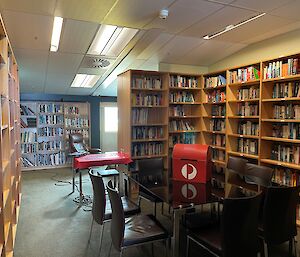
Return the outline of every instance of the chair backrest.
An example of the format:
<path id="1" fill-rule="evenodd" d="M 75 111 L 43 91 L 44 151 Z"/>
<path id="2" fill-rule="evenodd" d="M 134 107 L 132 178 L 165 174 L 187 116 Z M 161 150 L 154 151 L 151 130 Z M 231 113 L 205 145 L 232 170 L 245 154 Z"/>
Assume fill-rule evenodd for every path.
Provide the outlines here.
<path id="1" fill-rule="evenodd" d="M 90 170 L 89 173 L 90 178 L 92 182 L 93 192 L 93 199 L 92 214 L 94 219 L 97 223 L 102 225 L 104 220 L 105 214 L 106 203 L 105 190 L 104 184 L 101 175 L 97 173 L 98 172 L 94 170 Z"/>
<path id="2" fill-rule="evenodd" d="M 246 159 L 241 158 L 237 157 L 229 156 L 227 167 L 229 169 L 230 169 L 235 172 L 242 175 L 245 173 L 245 169 L 247 161 Z"/>
<path id="3" fill-rule="evenodd" d="M 245 177 L 246 183 L 248 179 L 250 183 L 251 182 L 264 187 L 268 187 L 271 186 L 271 182 L 273 174 L 273 169 L 269 167 L 265 166 L 262 166 L 250 163 L 248 163 L 246 164 L 245 175 L 244 173 Z"/>
<path id="4" fill-rule="evenodd" d="M 258 217 L 259 207 L 261 199 L 261 193 L 256 195 L 248 197 L 238 198 L 225 198 L 223 208 L 221 223 L 222 240 L 223 256 L 228 257 L 238 257 L 242 256 L 245 257 L 256 256 L 259 248 L 258 231 Z"/>
<path id="5" fill-rule="evenodd" d="M 119 251 L 121 251 L 121 248 L 123 243 L 125 226 L 125 222 L 124 211 L 122 203 L 121 198 L 118 192 L 113 186 L 112 181 L 109 181 L 107 185 L 107 189 L 112 209 L 111 231 L 111 234 L 112 242 L 115 248 Z"/>
<path id="6" fill-rule="evenodd" d="M 83 142 L 83 135 L 79 133 L 72 133 L 74 134 L 70 134 L 69 137 L 70 148 L 71 152 L 81 152 L 88 151 L 88 150 Z"/>
<path id="7" fill-rule="evenodd" d="M 269 187 L 266 192 L 264 203 L 263 212 L 263 222 L 264 236 L 266 243 L 273 244 L 279 244 L 289 240 L 293 238 L 297 234 L 296 223 L 296 208 L 299 196 L 299 191 L 300 187 Z"/>
<path id="8" fill-rule="evenodd" d="M 139 181 L 144 185 L 158 185 L 162 184 L 164 173 L 163 175 L 164 167 L 163 158 L 156 158 L 152 159 L 143 159 L 138 161 L 139 175 Z"/>

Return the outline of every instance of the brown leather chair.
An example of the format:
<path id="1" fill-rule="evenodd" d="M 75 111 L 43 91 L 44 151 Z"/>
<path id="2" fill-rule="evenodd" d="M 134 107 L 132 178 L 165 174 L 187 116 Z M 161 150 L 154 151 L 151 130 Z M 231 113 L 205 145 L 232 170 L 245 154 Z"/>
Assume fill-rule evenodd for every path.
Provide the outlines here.
<path id="1" fill-rule="evenodd" d="M 80 153 L 87 153 L 94 154 L 101 153 L 101 149 L 97 148 L 91 148 L 86 146 L 83 141 L 83 135 L 79 133 L 72 133 L 74 134 L 70 134 L 69 138 L 70 148 L 71 153 L 79 152 Z"/>
<path id="2" fill-rule="evenodd" d="M 246 163 L 249 162 L 245 159 L 238 157 L 229 156 L 227 166 L 227 168 L 236 173 L 243 175 L 245 171 Z"/>
<path id="3" fill-rule="evenodd" d="M 269 167 L 265 166 L 258 165 L 250 163 L 246 163 L 246 167 L 245 169 L 244 176 L 245 182 L 250 183 L 256 184 L 265 188 L 271 186 L 272 183 L 271 183 L 273 175 L 273 169 Z"/>
<path id="4" fill-rule="evenodd" d="M 125 223 L 125 217 L 124 210 L 120 196 L 117 189 L 113 188 L 112 181 L 108 181 L 107 189 L 112 208 L 112 212 L 111 231 L 112 242 L 109 252 L 109 257 L 110 255 L 112 243 L 113 244 L 115 248 L 120 254 L 122 256 L 124 249 L 131 246 L 135 246 L 149 243 L 153 243 L 155 241 L 165 241 L 166 245 L 166 252 L 167 254 L 168 241 L 169 237 L 168 233 L 161 224 L 157 221 L 153 215 L 138 215 L 130 217 Z"/>
<path id="5" fill-rule="evenodd" d="M 89 175 L 92 182 L 93 190 L 93 194 L 92 217 L 92 222 L 90 230 L 89 241 L 91 237 L 94 221 L 101 226 L 100 244 L 99 249 L 99 254 L 100 256 L 103 234 L 104 226 L 105 222 L 110 220 L 112 216 L 112 210 L 111 205 L 109 199 L 106 199 L 105 186 L 101 175 L 95 170 L 90 170 Z M 126 197 L 124 195 L 121 200 L 124 212 L 124 216 L 126 217 L 137 214 L 140 210 L 139 206 L 135 204 Z"/>
<path id="6" fill-rule="evenodd" d="M 254 196 L 239 198 L 224 198 L 224 205 L 221 218 L 221 224 L 217 223 L 209 226 L 202 226 L 202 228 L 194 230 L 190 229 L 187 238 L 187 251 L 186 256 L 188 257 L 190 240 L 202 247 L 196 252 L 200 256 L 199 250 L 210 253 L 212 256 L 235 257 L 255 257 L 259 251 L 258 224 L 258 215 L 261 198 L 261 193 Z"/>

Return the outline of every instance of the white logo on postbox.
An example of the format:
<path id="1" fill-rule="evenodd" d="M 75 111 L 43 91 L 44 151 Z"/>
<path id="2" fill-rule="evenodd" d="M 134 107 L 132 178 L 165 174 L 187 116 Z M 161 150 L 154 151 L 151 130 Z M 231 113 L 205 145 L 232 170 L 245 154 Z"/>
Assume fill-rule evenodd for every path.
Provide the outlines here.
<path id="1" fill-rule="evenodd" d="M 197 195 L 197 191 L 195 187 L 191 184 L 186 184 L 182 186 L 181 191 L 182 194 L 185 198 L 190 200 L 195 198 Z"/>
<path id="2" fill-rule="evenodd" d="M 197 174 L 197 170 L 195 166 L 191 164 L 186 164 L 182 167 L 181 172 L 184 178 L 189 179 L 187 180 L 191 180 L 195 178 Z M 191 171 L 189 170 L 192 169 Z"/>

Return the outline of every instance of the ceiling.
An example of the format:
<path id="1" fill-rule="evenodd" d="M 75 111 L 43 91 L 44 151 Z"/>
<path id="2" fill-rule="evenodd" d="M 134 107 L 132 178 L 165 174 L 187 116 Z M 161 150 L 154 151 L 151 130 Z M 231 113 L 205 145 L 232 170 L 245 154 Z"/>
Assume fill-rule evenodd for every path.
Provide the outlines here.
<path id="1" fill-rule="evenodd" d="M 127 69 L 158 69 L 159 63 L 163 63 L 204 66 L 208 66 L 236 52 L 250 44 L 300 28 L 300 18 L 299 14 L 300 4 L 299 0 L 183 0 L 90 0 L 86 1 L 78 0 L 1 0 L 0 8 L 20 69 L 20 75 L 21 93 L 48 93 L 82 95 L 115 95 L 117 85 L 114 79 L 117 74 Z M 123 51 L 120 56 L 113 60 L 111 65 L 105 69 L 91 69 L 84 66 L 87 51 L 100 24 L 110 24 L 140 29 L 140 31 Z M 79 88 L 69 88 L 76 73 L 101 74 L 99 81 L 93 89 Z M 228 25 L 237 23 L 262 12 L 267 12 L 265 16 L 209 41 L 203 40 L 203 36 L 222 29 Z M 59 49 L 57 53 L 49 52 L 53 21 L 53 16 L 60 16 L 64 18 L 64 22 Z M 158 18 L 159 11 L 163 8 L 169 8 L 169 17 L 165 20 Z"/>

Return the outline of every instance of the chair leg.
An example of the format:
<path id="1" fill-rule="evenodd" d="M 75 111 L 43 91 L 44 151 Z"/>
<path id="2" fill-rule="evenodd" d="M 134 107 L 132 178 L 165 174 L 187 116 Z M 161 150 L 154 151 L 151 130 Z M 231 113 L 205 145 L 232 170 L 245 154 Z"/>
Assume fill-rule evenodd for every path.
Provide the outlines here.
<path id="1" fill-rule="evenodd" d="M 294 245 L 293 243 L 294 249 L 294 256 L 297 257 L 298 256 L 297 252 L 298 254 L 297 249 L 297 241 L 295 237 L 294 236 L 293 241 Z"/>
<path id="2" fill-rule="evenodd" d="M 154 243 L 151 243 L 151 256 L 154 257 Z"/>
<path id="3" fill-rule="evenodd" d="M 103 235 L 105 223 L 104 222 L 102 226 L 101 224 L 100 241 L 99 252 L 99 256 L 101 256 L 101 246 L 102 248 Z"/>
<path id="4" fill-rule="evenodd" d="M 289 240 L 289 257 L 292 257 L 293 245 L 293 240 L 291 240 L 293 239 Z"/>
<path id="5" fill-rule="evenodd" d="M 110 257 L 111 250 L 112 246 L 112 242 L 111 240 L 110 245 L 108 255 L 108 257 Z M 122 254 L 122 250 L 121 253 L 120 254 Z M 120 256 L 121 256 L 122 255 L 120 255 Z"/>
<path id="6" fill-rule="evenodd" d="M 92 233 L 92 230 L 94 222 L 94 218 L 92 216 L 92 221 L 91 225 L 90 230 L 88 241 L 88 245 L 90 242 L 91 237 Z"/>
<path id="7" fill-rule="evenodd" d="M 121 249 L 119 256 L 122 257 L 123 253 L 123 249 Z"/>
<path id="8" fill-rule="evenodd" d="M 164 203 L 162 201 L 161 206 L 161 214 L 164 215 Z"/>
<path id="9" fill-rule="evenodd" d="M 165 244 L 165 256 L 168 257 L 168 245 L 169 239 L 166 239 Z"/>
<path id="10" fill-rule="evenodd" d="M 189 255 L 189 236 L 187 236 L 186 249 L 186 257 L 190 256 Z"/>
<path id="11" fill-rule="evenodd" d="M 267 257 L 268 257 L 268 246 L 265 242 L 264 244 L 264 256 Z"/>
<path id="12" fill-rule="evenodd" d="M 138 200 L 138 205 L 140 208 L 141 202 L 141 197 L 139 195 Z"/>
<path id="13" fill-rule="evenodd" d="M 154 202 L 154 215 L 156 218 L 156 214 L 157 204 L 158 203 Z"/>

